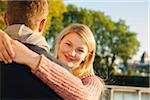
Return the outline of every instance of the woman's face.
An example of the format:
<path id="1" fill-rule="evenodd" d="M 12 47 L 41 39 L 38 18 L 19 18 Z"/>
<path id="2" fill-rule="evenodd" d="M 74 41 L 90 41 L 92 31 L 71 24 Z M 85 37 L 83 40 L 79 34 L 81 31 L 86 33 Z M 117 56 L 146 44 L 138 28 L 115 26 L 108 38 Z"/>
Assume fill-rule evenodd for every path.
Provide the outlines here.
<path id="1" fill-rule="evenodd" d="M 58 59 L 63 62 L 67 64 L 70 68 L 74 69 L 80 66 L 81 63 L 85 58 L 87 54 L 88 50 L 87 46 L 82 40 L 80 36 L 75 33 L 71 33 L 67 35 L 62 39 L 58 48 Z"/>

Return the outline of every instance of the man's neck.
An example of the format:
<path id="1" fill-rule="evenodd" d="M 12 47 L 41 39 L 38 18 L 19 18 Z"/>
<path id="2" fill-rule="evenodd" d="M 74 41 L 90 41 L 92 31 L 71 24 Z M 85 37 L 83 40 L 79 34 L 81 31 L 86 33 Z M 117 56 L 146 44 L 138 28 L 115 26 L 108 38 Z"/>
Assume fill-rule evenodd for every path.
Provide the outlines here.
<path id="1" fill-rule="evenodd" d="M 39 46 L 39 47 L 43 48 L 47 51 L 49 51 L 49 48 L 47 43 L 44 37 L 38 32 L 37 33 L 32 30 L 24 25 L 20 24 L 13 24 L 15 25 L 11 25 L 6 28 L 5 32 L 9 34 L 8 35 L 12 38 L 21 41 L 19 42 L 27 43 Z"/>

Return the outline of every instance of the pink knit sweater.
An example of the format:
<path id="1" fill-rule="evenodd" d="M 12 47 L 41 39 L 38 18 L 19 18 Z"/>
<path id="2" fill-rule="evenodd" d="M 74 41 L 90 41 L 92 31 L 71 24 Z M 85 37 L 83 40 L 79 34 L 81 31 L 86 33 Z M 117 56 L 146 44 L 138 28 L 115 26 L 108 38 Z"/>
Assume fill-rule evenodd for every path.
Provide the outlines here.
<path id="1" fill-rule="evenodd" d="M 64 99 L 67 100 L 97 100 L 99 97 L 101 93 L 102 85 L 101 81 L 94 75 L 84 75 L 84 76 L 79 78 L 75 76 L 65 69 L 49 60 L 44 56 L 42 55 L 41 59 L 38 65 L 35 69 L 31 71 L 37 76 L 45 83 L 51 88 L 59 95 Z"/>

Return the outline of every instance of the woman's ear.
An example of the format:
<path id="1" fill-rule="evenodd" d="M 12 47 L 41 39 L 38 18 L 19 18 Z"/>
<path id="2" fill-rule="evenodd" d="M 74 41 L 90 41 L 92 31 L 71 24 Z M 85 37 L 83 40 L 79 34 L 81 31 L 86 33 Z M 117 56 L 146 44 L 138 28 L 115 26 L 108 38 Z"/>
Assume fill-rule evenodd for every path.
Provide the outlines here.
<path id="1" fill-rule="evenodd" d="M 45 19 L 43 19 L 40 23 L 38 31 L 41 32 L 42 32 L 43 29 L 45 24 Z"/>
<path id="2" fill-rule="evenodd" d="M 8 26 L 9 26 L 9 23 L 8 18 L 6 14 L 6 12 L 4 16 L 5 17 L 3 17 L 5 25 Z"/>

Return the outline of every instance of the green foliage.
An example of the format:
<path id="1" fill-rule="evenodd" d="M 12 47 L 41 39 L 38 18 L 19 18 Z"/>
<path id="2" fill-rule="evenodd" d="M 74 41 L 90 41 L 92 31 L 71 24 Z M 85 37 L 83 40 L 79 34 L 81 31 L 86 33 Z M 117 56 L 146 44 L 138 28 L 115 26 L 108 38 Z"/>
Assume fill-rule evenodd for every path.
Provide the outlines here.
<path id="1" fill-rule="evenodd" d="M 4 29 L 5 27 L 5 25 L 3 19 L 5 13 L 6 5 L 6 0 L 1 0 L 0 3 L 0 29 Z"/>
<path id="2" fill-rule="evenodd" d="M 65 6 L 64 5 L 62 0 L 49 0 L 49 14 L 47 18 L 46 28 L 45 26 L 44 34 L 43 34 L 46 38 L 51 47 L 49 48 L 51 48 L 51 52 L 54 51 L 54 41 L 56 37 L 64 27 L 62 26 L 62 22 L 64 15 L 63 17 L 63 13 L 67 12 L 67 10 Z"/>
<path id="3" fill-rule="evenodd" d="M 56 23 L 55 24 L 56 29 L 57 28 L 61 28 L 60 24 L 62 21 L 63 17 L 63 13 L 67 11 L 66 7 L 64 5 L 62 0 L 48 0 L 49 6 L 49 13 L 47 18 L 47 22 L 43 33 L 44 37 L 46 35 L 50 27 L 54 27 L 52 26 L 53 22 L 52 24 L 53 20 L 54 17 Z"/>
<path id="4" fill-rule="evenodd" d="M 95 71 L 99 74 L 104 74 L 104 76 L 109 76 L 107 75 L 112 73 L 103 72 L 107 70 L 112 70 L 114 65 L 114 61 L 118 58 L 123 60 L 124 62 L 122 63 L 126 64 L 129 59 L 138 51 L 139 43 L 136 37 L 136 33 L 134 32 L 129 31 L 129 25 L 128 27 L 125 23 L 125 21 L 121 20 L 118 22 L 114 22 L 110 17 L 105 15 L 104 13 L 99 11 L 89 10 L 82 8 L 78 9 L 76 6 L 72 5 L 68 5 L 67 8 L 67 12 L 64 13 L 63 16 L 62 22 L 57 23 L 57 17 L 53 17 L 52 20 L 52 24 L 46 37 L 47 37 L 47 40 L 54 45 L 53 42 L 62 29 L 68 25 L 72 23 L 80 23 L 88 25 L 92 31 L 95 37 L 97 45 L 97 50 L 95 59 L 94 64 Z M 53 45 L 52 48 L 54 47 Z"/>

